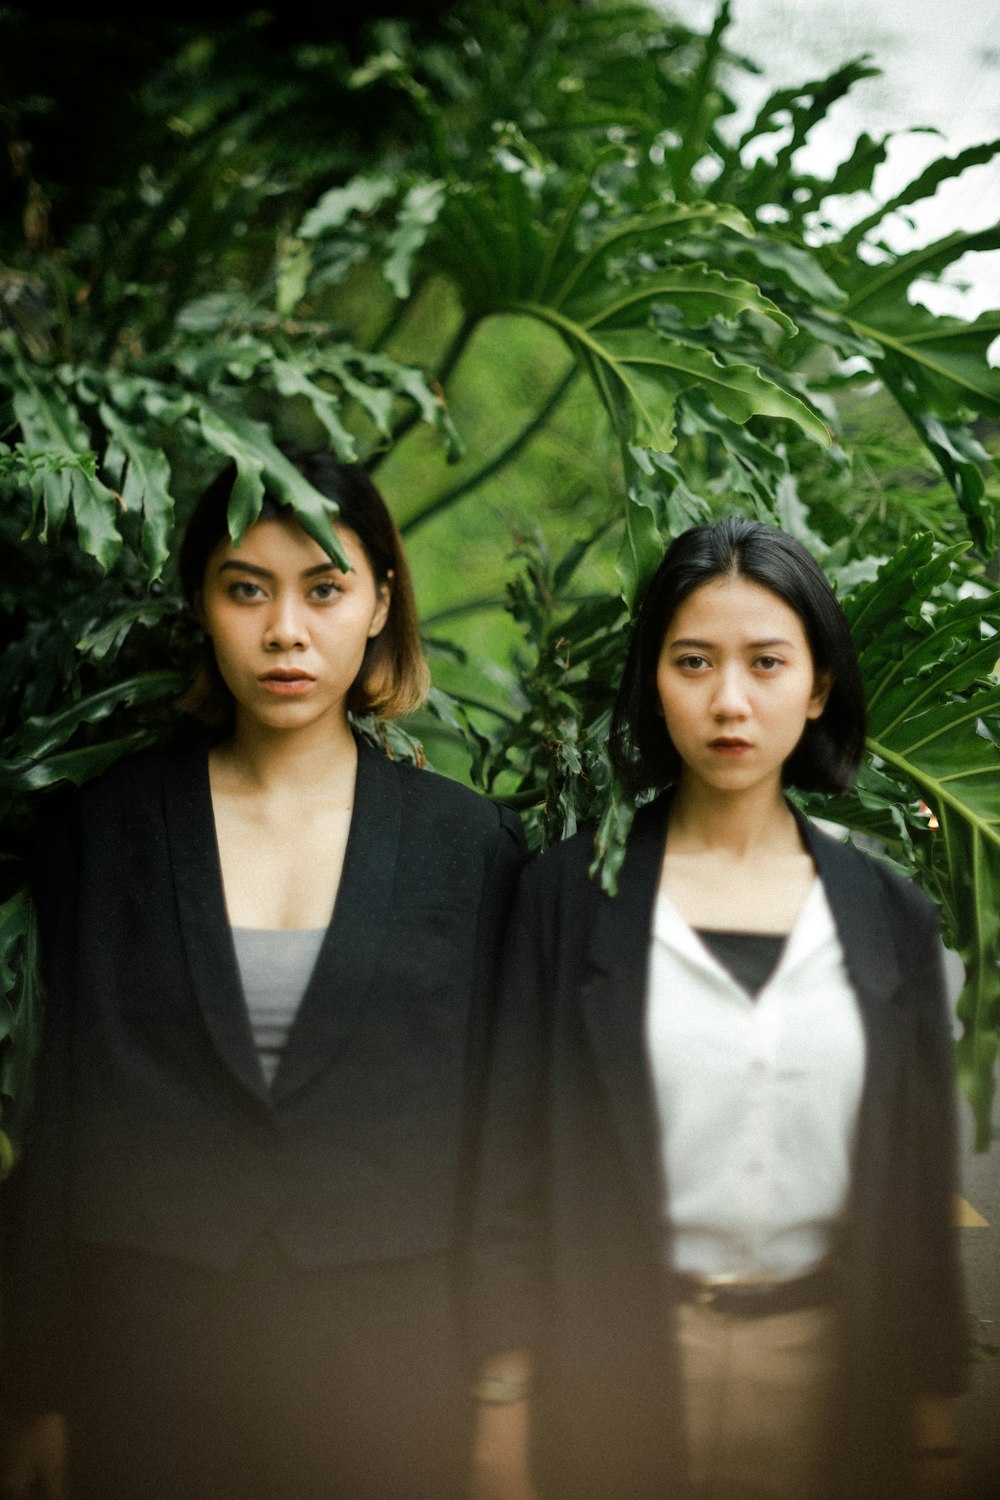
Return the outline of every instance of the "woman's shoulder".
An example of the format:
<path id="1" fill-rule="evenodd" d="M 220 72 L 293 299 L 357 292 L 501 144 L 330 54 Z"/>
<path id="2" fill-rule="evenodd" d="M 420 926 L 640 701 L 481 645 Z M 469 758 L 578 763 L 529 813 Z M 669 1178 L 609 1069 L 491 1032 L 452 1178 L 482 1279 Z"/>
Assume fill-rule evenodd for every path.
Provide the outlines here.
<path id="1" fill-rule="evenodd" d="M 874 855 L 859 851 L 861 857 L 869 861 L 890 905 L 903 921 L 924 926 L 931 925 L 936 928 L 939 924 L 938 908 L 931 899 L 912 878 L 891 867 L 885 860 Z"/>
<path id="2" fill-rule="evenodd" d="M 158 796 L 169 767 L 189 759 L 203 761 L 207 755 L 209 741 L 205 739 L 196 741 L 171 741 L 123 755 L 70 794 L 85 813 L 95 809 L 134 807 L 137 801 Z"/>
<path id="3" fill-rule="evenodd" d="M 457 825 L 471 831 L 479 831 L 486 835 L 495 835 L 501 828 L 516 837 L 521 838 L 521 822 L 518 813 L 501 801 L 496 801 L 462 783 L 432 769 L 382 757 L 379 751 L 372 749 L 371 753 L 381 757 L 389 773 L 397 779 L 401 795 L 408 804 L 428 818 L 441 819 L 449 827 Z"/>
<path id="4" fill-rule="evenodd" d="M 148 749 L 121 757 L 80 785 L 62 781 L 38 797 L 29 817 L 25 845 L 25 859 L 30 882 L 37 896 L 69 888 L 82 864 L 94 856 L 114 872 L 120 868 L 123 852 L 132 843 L 137 829 L 148 825 L 147 808 L 156 816 L 161 801 L 159 793 L 168 753 L 162 750 Z"/>
<path id="5" fill-rule="evenodd" d="M 845 878 L 872 882 L 887 906 L 891 917 L 903 924 L 938 925 L 937 907 L 913 879 L 896 868 L 876 850 L 863 849 L 849 838 L 839 837 L 830 829 L 812 822 L 813 838 L 828 850 L 830 856 L 843 866 Z"/>
<path id="6" fill-rule="evenodd" d="M 120 806 L 141 792 L 157 785 L 161 779 L 166 756 L 162 749 L 145 749 L 115 758 L 82 782 L 59 781 L 39 794 L 34 807 L 33 825 L 45 828 L 59 823 L 74 822 L 96 810 Z"/>
<path id="7" fill-rule="evenodd" d="M 521 889 L 526 897 L 542 901 L 564 898 L 587 889 L 591 879 L 590 871 L 595 859 L 595 845 L 596 827 L 588 824 L 567 837 L 551 845 L 529 862 L 521 876 Z"/>
<path id="8" fill-rule="evenodd" d="M 569 889 L 590 891 L 604 888 L 600 873 L 599 828 L 596 822 L 588 821 L 571 834 L 553 844 L 534 860 L 525 878 L 537 883 L 540 889 Z M 649 868 L 651 859 L 658 870 L 670 802 L 669 795 L 657 797 L 634 810 L 624 836 L 624 856 L 630 870 L 638 862 L 641 871 Z"/>

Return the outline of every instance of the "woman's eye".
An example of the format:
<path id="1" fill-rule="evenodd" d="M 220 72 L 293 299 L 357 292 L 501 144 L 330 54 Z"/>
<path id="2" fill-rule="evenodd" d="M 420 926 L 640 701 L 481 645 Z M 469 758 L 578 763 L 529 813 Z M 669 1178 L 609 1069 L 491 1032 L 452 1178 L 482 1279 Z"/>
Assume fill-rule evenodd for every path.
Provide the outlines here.
<path id="1" fill-rule="evenodd" d="M 228 592 L 230 597 L 240 602 L 254 600 L 263 596 L 261 588 L 258 584 L 245 580 L 241 580 L 230 585 Z"/>
<path id="2" fill-rule="evenodd" d="M 775 670 L 782 665 L 781 659 L 771 655 L 762 655 L 756 659 L 755 665 L 759 668 L 765 671 L 770 672 Z"/>
<path id="3" fill-rule="evenodd" d="M 687 671 L 701 671 L 709 667 L 709 663 L 706 657 L 698 655 L 686 655 L 677 659 L 677 665 Z"/>
<path id="4" fill-rule="evenodd" d="M 339 584 L 331 580 L 316 584 L 311 592 L 314 599 L 324 602 L 334 598 L 342 591 Z"/>

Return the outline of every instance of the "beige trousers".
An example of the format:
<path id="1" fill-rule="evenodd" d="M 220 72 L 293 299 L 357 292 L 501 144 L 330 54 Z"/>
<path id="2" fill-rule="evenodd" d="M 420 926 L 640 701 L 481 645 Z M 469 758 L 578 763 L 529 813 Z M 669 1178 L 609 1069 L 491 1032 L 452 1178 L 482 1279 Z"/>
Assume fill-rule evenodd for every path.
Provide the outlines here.
<path id="1" fill-rule="evenodd" d="M 824 1427 L 828 1419 L 833 1369 L 834 1315 L 828 1307 L 813 1308 L 755 1318 L 741 1318 L 706 1307 L 683 1304 L 679 1310 L 679 1330 L 694 1500 L 806 1500 L 816 1492 Z"/>

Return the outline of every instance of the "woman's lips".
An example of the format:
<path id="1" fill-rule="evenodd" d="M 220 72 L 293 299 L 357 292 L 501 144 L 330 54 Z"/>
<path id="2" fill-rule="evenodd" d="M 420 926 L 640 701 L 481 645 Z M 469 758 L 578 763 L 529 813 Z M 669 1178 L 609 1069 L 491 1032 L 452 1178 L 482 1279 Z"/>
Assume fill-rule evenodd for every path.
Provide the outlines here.
<path id="1" fill-rule="evenodd" d="M 308 674 L 300 672 L 276 670 L 258 677 L 258 681 L 265 690 L 279 696 L 297 696 L 309 691 L 316 680 Z"/>
<path id="2" fill-rule="evenodd" d="M 717 754 L 734 757 L 738 757 L 750 750 L 751 746 L 748 742 L 735 738 L 720 737 L 709 743 L 709 748 Z"/>

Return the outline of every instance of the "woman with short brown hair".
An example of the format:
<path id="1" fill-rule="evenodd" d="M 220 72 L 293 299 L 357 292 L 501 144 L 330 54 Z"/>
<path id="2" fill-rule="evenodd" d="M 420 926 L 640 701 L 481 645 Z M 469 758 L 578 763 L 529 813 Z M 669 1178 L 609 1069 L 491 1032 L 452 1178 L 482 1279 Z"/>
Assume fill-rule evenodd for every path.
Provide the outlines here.
<path id="1" fill-rule="evenodd" d="M 13 1204 L 14 1244 L 6 1281 L 6 1381 L 23 1417 L 7 1463 L 8 1492 L 26 1496 L 37 1481 L 48 1500 L 459 1500 L 467 1455 L 467 1401 L 458 1328 L 457 1284 L 495 945 L 523 844 L 516 816 L 436 774 L 392 761 L 354 733 L 353 714 L 392 716 L 416 707 L 428 687 L 407 565 L 395 524 L 367 475 L 324 454 L 288 454 L 334 506 L 339 556 L 321 546 L 273 496 L 236 545 L 229 534 L 229 476 L 211 488 L 192 517 L 181 552 L 182 581 L 205 634 L 205 660 L 188 704 L 212 729 L 179 748 L 126 759 L 55 809 L 38 844 L 38 894 L 48 997 L 34 1125 Z"/>

